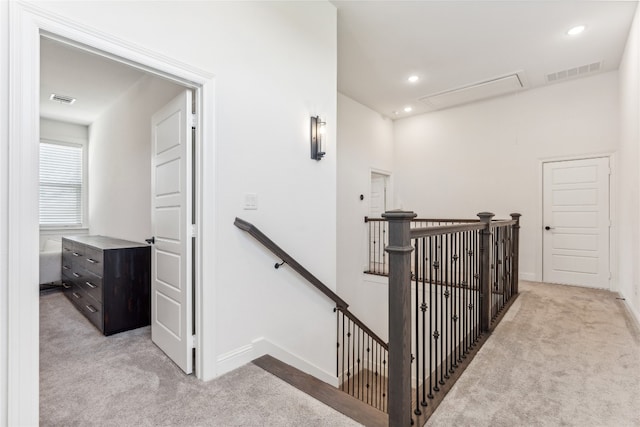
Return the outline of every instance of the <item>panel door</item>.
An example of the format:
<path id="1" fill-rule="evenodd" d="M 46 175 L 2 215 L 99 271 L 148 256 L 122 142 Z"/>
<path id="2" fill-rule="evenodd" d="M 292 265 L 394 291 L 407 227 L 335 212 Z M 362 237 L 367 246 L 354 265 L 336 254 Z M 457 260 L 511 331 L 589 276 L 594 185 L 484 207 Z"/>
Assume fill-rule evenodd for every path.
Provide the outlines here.
<path id="1" fill-rule="evenodd" d="M 160 348 L 186 373 L 191 373 L 193 368 L 192 345 L 192 271 L 191 267 L 192 251 L 191 239 L 192 197 L 192 165 L 191 92 L 186 90 L 152 116 L 152 224 L 155 241 L 152 250 L 152 340 Z"/>
<path id="2" fill-rule="evenodd" d="M 543 163 L 543 278 L 545 282 L 566 284 L 609 289 L 609 233 L 610 229 L 609 206 L 609 179 L 610 171 L 608 158 L 589 159 Z"/>
<path id="3" fill-rule="evenodd" d="M 388 176 L 383 174 L 372 172 L 371 175 L 371 184 L 370 207 L 369 217 L 376 218 L 381 217 L 381 214 L 385 212 L 387 207 L 387 190 Z"/>

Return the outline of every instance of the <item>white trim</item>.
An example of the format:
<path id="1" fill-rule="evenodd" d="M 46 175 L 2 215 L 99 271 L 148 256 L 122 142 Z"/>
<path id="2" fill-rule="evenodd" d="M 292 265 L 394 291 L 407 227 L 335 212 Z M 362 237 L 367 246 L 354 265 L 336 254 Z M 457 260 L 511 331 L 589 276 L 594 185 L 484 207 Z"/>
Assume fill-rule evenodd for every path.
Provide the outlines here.
<path id="1" fill-rule="evenodd" d="M 8 159 L 7 226 L 8 230 L 7 247 L 13 248 L 1 259 L 6 261 L 6 276 L 8 285 L 7 311 L 7 347 L 12 349 L 7 355 L 7 425 L 37 425 L 39 421 L 38 371 L 39 367 L 39 323 L 37 270 L 30 267 L 38 264 L 37 168 L 39 136 L 39 38 L 41 33 L 46 33 L 119 58 L 130 65 L 138 66 L 196 89 L 198 106 L 208 114 L 199 114 L 201 143 L 197 177 L 200 181 L 196 199 L 198 221 L 205 217 L 210 224 L 215 224 L 217 217 L 215 210 L 216 166 L 216 151 L 214 135 L 214 82 L 213 75 L 136 45 L 66 19 L 24 2 L 9 2 L 9 64 Z M 196 375 L 203 380 L 215 377 L 215 340 L 216 320 L 212 308 L 215 301 L 215 280 L 214 227 L 200 223 L 201 234 L 197 248 L 196 295 L 198 299 L 195 307 L 198 341 L 196 348 Z M 206 192 L 202 187 L 205 182 L 207 186 Z"/>
<path id="2" fill-rule="evenodd" d="M 536 281 L 536 277 L 535 273 L 531 272 L 519 272 L 519 280 L 530 281 Z"/>
<path id="3" fill-rule="evenodd" d="M 8 367 L 7 363 L 8 351 L 8 285 L 8 251 L 8 185 L 9 181 L 8 162 L 9 130 L 9 17 L 9 2 L 0 2 L 0 284 L 0 413 L 0 426 L 8 426 Z"/>
<path id="4" fill-rule="evenodd" d="M 264 355 L 270 355 L 277 359 L 313 376 L 335 387 L 338 387 L 338 379 L 334 373 L 330 373 L 292 353 L 265 337 L 261 337 L 252 341 L 251 344 L 245 345 L 219 356 L 217 360 L 219 375 L 229 372 L 242 366 Z"/>
<path id="5" fill-rule="evenodd" d="M 581 155 L 567 156 L 545 157 L 538 159 L 538 211 L 540 214 L 537 223 L 532 225 L 539 231 L 536 235 L 534 242 L 535 247 L 534 251 L 535 255 L 534 268 L 536 273 L 526 273 L 520 272 L 520 279 L 525 280 L 542 282 L 544 277 L 543 272 L 543 234 L 544 208 L 543 203 L 544 191 L 543 186 L 544 174 L 543 169 L 545 163 L 602 158 L 608 158 L 611 172 L 609 183 L 609 219 L 612 225 L 609 234 L 610 243 L 609 248 L 609 267 L 612 277 L 609 281 L 609 290 L 615 290 L 614 285 L 617 287 L 617 280 L 613 269 L 617 264 L 617 255 L 614 244 L 617 244 L 617 212 L 614 198 L 617 193 L 615 185 L 617 184 L 615 172 L 617 167 L 615 152 L 593 153 Z M 525 279 L 523 274 L 533 274 L 533 278 L 528 277 Z"/>
<path id="6" fill-rule="evenodd" d="M 625 307 L 628 312 L 629 316 L 632 320 L 636 329 L 640 330 L 640 312 L 634 309 L 634 308 L 630 302 L 629 298 L 628 298 L 624 295 L 620 293 L 619 294 L 624 299 L 623 302 Z"/>

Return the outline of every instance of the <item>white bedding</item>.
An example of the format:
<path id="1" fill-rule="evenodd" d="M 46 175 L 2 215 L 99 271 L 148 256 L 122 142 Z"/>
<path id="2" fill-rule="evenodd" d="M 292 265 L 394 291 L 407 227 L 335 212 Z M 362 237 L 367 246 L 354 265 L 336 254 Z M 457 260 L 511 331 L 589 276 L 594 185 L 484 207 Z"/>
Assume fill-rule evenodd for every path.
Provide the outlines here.
<path id="1" fill-rule="evenodd" d="M 40 273 L 39 283 L 42 284 L 60 281 L 61 277 L 61 253 L 62 249 L 61 245 L 61 241 L 59 241 L 48 239 L 45 242 L 40 253 L 39 269 Z"/>

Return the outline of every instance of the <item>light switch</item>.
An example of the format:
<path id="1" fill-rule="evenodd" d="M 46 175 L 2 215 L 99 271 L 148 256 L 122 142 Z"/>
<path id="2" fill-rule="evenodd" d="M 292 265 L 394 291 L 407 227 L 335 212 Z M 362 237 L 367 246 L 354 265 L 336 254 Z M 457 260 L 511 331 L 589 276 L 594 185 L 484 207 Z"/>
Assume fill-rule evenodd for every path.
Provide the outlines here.
<path id="1" fill-rule="evenodd" d="M 245 193 L 244 196 L 244 202 L 243 209 L 248 210 L 257 210 L 258 208 L 258 197 L 256 193 Z"/>

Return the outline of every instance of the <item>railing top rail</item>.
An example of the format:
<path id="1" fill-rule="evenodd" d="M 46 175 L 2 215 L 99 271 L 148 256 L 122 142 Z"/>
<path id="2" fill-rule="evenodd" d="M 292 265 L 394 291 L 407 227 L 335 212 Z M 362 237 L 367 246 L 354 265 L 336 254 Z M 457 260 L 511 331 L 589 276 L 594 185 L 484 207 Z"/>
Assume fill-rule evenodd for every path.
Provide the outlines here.
<path id="1" fill-rule="evenodd" d="M 432 236 L 437 235 L 450 234 L 459 232 L 479 230 L 483 229 L 485 225 L 481 223 L 470 223 L 466 224 L 460 224 L 440 226 L 428 227 L 411 229 L 411 239 Z"/>
<path id="2" fill-rule="evenodd" d="M 440 218 L 413 218 L 410 222 L 440 222 L 463 223 L 472 223 L 479 222 L 479 219 L 462 219 Z M 383 222 L 388 221 L 384 218 L 373 218 L 365 216 L 364 218 L 364 222 Z"/>
<path id="3" fill-rule="evenodd" d="M 491 227 L 498 227 L 511 226 L 516 224 L 518 222 L 515 220 L 496 220 L 491 222 Z"/>
<path id="4" fill-rule="evenodd" d="M 294 270 L 335 303 L 338 308 L 345 311 L 349 305 L 341 298 L 311 273 L 301 265 L 297 261 L 265 235 L 256 227 L 252 224 L 248 222 L 236 217 L 234 223 L 234 225 L 248 233 L 281 259 Z"/>

